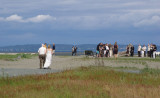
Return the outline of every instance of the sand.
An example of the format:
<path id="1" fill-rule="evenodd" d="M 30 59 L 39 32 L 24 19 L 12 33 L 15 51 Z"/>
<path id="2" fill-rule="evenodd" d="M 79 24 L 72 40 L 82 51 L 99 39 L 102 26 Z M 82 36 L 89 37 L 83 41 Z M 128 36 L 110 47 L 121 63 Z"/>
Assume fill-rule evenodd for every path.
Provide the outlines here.
<path id="1" fill-rule="evenodd" d="M 160 64 L 159 62 L 145 61 L 141 63 L 136 63 L 136 61 L 132 62 L 123 61 L 115 60 L 107 60 L 107 58 L 103 58 L 87 57 L 87 58 L 84 56 L 53 56 L 52 60 L 51 69 L 52 70 L 39 69 L 39 60 L 38 56 L 36 57 L 31 58 L 33 59 L 20 59 L 16 61 L 10 61 L 0 60 L 0 70 L 1 68 L 0 76 L 1 76 L 5 73 L 6 73 L 10 76 L 24 75 L 33 74 L 42 74 L 50 72 L 59 72 L 64 70 L 76 68 L 82 66 L 102 66 L 119 67 L 134 67 L 140 69 L 142 69 L 146 67 L 147 65 L 150 68 L 160 69 Z"/>

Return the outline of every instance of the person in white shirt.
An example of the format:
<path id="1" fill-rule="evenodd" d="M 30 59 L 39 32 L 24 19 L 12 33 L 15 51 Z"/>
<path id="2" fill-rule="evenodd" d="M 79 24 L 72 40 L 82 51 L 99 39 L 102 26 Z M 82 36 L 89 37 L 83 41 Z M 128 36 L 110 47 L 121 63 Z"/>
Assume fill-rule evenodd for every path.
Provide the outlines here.
<path id="1" fill-rule="evenodd" d="M 105 56 L 108 57 L 109 52 L 109 48 L 107 43 L 106 45 L 105 48 L 106 46 L 106 51 Z"/>
<path id="2" fill-rule="evenodd" d="M 150 51 L 151 47 L 149 43 L 148 46 L 147 56 L 150 57 L 151 56 L 151 52 Z"/>
<path id="3" fill-rule="evenodd" d="M 146 49 L 147 49 L 145 45 L 143 45 L 142 50 L 142 57 L 146 57 Z"/>
<path id="4" fill-rule="evenodd" d="M 138 50 L 138 57 L 141 57 L 141 45 L 139 43 Z"/>
<path id="5" fill-rule="evenodd" d="M 110 43 L 108 46 L 109 46 L 109 57 L 112 57 L 113 53 L 113 47 Z"/>
<path id="6" fill-rule="evenodd" d="M 40 62 L 40 69 L 42 69 L 42 67 L 44 67 L 45 60 L 46 54 L 46 47 L 45 49 L 44 44 L 42 44 L 42 48 L 41 46 L 38 51 Z M 43 66 L 42 66 L 42 65 L 43 65 Z"/>

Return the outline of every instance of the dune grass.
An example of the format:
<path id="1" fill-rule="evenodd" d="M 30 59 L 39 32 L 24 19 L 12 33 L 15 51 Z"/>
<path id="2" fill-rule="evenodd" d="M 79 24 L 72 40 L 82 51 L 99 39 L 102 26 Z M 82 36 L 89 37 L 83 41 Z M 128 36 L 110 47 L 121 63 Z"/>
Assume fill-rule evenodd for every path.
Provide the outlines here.
<path id="1" fill-rule="evenodd" d="M 0 80 L 0 93 L 1 97 L 10 98 L 18 98 L 16 97 L 23 98 L 27 98 L 25 97 L 34 98 L 87 98 L 127 98 L 134 97 L 141 98 L 139 97 L 152 98 L 159 98 L 160 94 L 160 73 L 156 72 L 160 70 L 143 69 L 145 70 L 140 74 L 127 73 L 121 72 L 117 72 L 112 69 L 113 68 L 108 67 L 104 67 L 100 66 L 102 67 L 81 67 L 77 69 L 73 70 L 68 70 L 60 73 L 56 73 L 43 75 L 34 75 L 30 76 L 12 77 L 13 78 L 5 77 L 1 77 Z"/>

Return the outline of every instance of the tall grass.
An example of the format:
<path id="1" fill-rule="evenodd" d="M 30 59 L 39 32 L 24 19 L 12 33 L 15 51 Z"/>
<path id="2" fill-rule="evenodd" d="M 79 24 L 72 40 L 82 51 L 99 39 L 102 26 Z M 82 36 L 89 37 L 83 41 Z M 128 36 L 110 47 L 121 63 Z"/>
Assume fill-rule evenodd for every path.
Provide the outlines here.
<path id="1" fill-rule="evenodd" d="M 78 69 L 65 71 L 60 73 L 56 73 L 43 75 L 36 75 L 20 77 L 5 78 L 5 77 L 0 79 L 0 93 L 1 97 L 10 98 L 10 97 L 15 98 L 19 97 L 19 98 L 23 97 L 40 98 L 90 98 L 126 98 L 135 97 L 139 98 L 142 97 L 155 98 L 159 98 L 160 94 L 160 73 L 154 73 L 154 70 L 152 74 L 148 73 L 150 69 L 149 69 L 145 71 L 141 74 L 126 73 L 122 72 L 117 72 L 113 70 L 110 68 L 102 66 L 97 66 L 99 67 L 82 67 L 78 68 Z"/>

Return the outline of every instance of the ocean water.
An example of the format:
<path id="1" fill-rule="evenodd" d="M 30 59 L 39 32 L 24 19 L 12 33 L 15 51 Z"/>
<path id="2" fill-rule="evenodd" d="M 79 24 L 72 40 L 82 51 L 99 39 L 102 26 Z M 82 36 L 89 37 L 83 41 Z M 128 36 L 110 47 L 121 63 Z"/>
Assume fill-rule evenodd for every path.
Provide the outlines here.
<path id="1" fill-rule="evenodd" d="M 0 47 L 0 53 L 37 53 L 39 48 L 42 46 L 40 44 L 36 44 L 34 45 L 18 45 L 14 46 Z M 97 45 L 95 44 L 83 44 L 81 45 L 76 45 L 78 48 L 77 52 L 80 53 L 84 53 L 85 50 L 90 50 L 94 52 L 96 52 L 96 49 Z M 71 53 L 72 49 L 72 47 L 73 45 L 60 44 L 56 44 L 56 52 L 62 53 L 61 52 Z M 119 52 L 126 51 L 126 49 L 127 45 L 117 45 L 119 46 L 119 50 L 118 50 Z M 134 45 L 135 49 L 134 52 L 137 53 L 138 45 Z M 160 46 L 157 46 L 157 51 L 160 51 Z"/>

